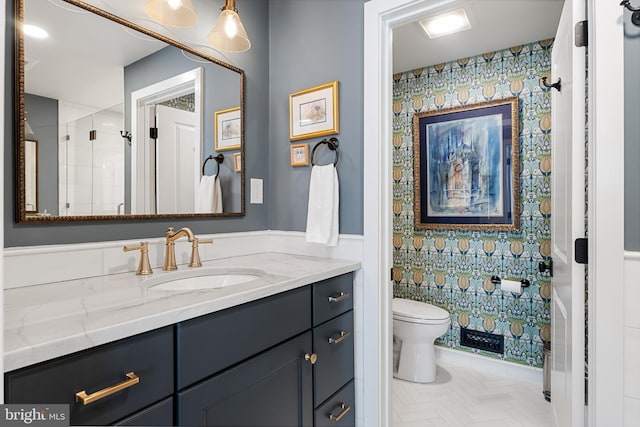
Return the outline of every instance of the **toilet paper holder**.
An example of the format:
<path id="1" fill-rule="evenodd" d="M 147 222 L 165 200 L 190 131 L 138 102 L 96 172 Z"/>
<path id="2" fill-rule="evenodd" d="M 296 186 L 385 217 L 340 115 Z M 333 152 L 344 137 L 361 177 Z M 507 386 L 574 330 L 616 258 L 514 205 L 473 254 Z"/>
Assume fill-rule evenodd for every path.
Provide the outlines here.
<path id="1" fill-rule="evenodd" d="M 494 284 L 500 284 L 502 280 L 499 276 L 492 276 L 491 278 L 491 282 Z M 529 280 L 525 279 L 521 279 L 520 282 L 522 287 L 525 288 L 530 286 L 531 284 Z"/>

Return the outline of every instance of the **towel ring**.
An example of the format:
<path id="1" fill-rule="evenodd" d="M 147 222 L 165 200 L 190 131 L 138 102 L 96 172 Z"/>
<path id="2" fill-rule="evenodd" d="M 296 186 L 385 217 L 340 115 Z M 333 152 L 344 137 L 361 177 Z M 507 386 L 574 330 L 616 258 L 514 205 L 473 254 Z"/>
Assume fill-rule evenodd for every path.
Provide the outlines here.
<path id="1" fill-rule="evenodd" d="M 219 173 L 220 165 L 224 160 L 224 155 L 222 154 L 218 154 L 217 156 L 209 155 L 205 160 L 202 167 L 202 176 L 206 175 L 205 171 L 205 167 L 208 161 L 212 159 L 216 161 L 217 165 L 217 169 L 216 174 L 217 176 Z"/>
<path id="2" fill-rule="evenodd" d="M 316 150 L 319 145 L 323 144 L 327 144 L 329 149 L 335 152 L 336 158 L 335 156 L 334 166 L 337 166 L 339 158 L 339 152 L 338 148 L 339 146 L 339 142 L 337 138 L 333 137 L 332 138 L 323 140 L 319 142 L 313 147 L 311 155 L 311 163 L 313 167 L 315 164 L 314 155 Z"/>

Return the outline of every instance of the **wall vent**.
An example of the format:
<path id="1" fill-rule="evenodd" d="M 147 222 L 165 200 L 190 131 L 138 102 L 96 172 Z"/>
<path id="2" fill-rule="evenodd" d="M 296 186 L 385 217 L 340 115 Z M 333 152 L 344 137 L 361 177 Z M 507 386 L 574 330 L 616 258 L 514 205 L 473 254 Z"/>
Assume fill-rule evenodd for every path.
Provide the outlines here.
<path id="1" fill-rule="evenodd" d="M 461 328 L 460 341 L 460 345 L 500 354 L 504 354 L 504 336 L 485 332 L 472 330 L 464 328 Z"/>

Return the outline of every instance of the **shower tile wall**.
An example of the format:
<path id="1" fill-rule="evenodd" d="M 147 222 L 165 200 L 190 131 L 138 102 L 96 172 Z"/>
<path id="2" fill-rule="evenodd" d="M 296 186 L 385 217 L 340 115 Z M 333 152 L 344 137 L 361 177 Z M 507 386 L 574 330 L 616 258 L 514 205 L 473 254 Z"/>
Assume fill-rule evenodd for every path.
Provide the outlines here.
<path id="1" fill-rule="evenodd" d="M 537 42 L 394 75 L 393 134 L 393 244 L 394 248 L 393 287 L 394 296 L 429 302 L 451 312 L 452 324 L 448 333 L 437 341 L 438 345 L 538 367 L 542 366 L 544 341 L 550 339 L 550 309 L 551 285 L 549 275 L 538 273 L 538 262 L 550 259 L 551 98 L 550 90 L 540 86 L 541 77 L 550 75 L 552 39 Z M 416 113 L 512 97 L 519 96 L 520 142 L 520 181 L 521 215 L 519 232 L 502 232 L 459 230 L 418 230 L 414 228 L 413 117 Z M 460 327 L 505 335 L 504 355 L 500 355 L 460 346 Z M 519 295 L 503 291 L 489 280 L 494 275 L 510 278 L 527 279 L 533 284 Z"/>

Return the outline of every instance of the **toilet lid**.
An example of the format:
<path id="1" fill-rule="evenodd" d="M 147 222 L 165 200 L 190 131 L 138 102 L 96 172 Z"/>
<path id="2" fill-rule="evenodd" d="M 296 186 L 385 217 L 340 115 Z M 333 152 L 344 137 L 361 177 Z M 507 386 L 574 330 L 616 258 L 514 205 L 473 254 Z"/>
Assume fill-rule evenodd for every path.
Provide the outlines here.
<path id="1" fill-rule="evenodd" d="M 422 320 L 450 320 L 450 315 L 448 311 L 433 305 L 427 303 L 405 299 L 399 298 L 393 298 L 393 312 L 394 316 L 404 318 L 409 320 L 414 319 L 417 321 Z"/>

